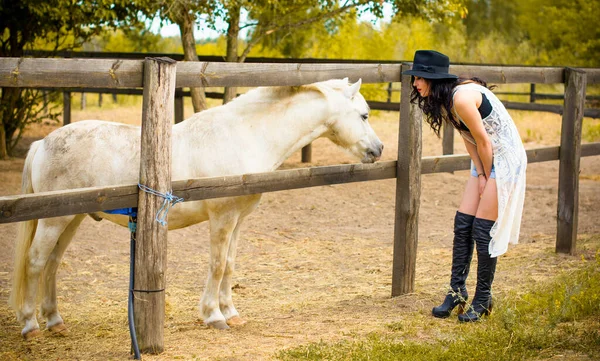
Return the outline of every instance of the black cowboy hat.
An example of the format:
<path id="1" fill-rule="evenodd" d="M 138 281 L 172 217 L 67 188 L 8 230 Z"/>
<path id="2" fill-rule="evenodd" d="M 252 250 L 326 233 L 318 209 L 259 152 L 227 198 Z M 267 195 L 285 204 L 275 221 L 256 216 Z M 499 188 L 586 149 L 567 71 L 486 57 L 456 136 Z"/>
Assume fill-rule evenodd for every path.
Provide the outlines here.
<path id="1" fill-rule="evenodd" d="M 448 56 L 433 50 L 419 50 L 415 52 L 415 54 L 412 69 L 401 73 L 404 75 L 411 75 L 427 79 L 457 79 L 458 76 L 448 73 L 449 67 L 449 60 Z"/>

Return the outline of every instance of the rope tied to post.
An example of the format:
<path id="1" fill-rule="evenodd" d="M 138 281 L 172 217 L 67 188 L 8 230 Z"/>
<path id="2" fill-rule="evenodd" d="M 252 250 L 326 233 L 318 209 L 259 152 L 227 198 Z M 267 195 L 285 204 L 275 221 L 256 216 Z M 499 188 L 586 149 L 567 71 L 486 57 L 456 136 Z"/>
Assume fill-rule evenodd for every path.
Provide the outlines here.
<path id="1" fill-rule="evenodd" d="M 157 222 L 163 226 L 166 226 L 167 222 L 166 221 L 169 209 L 176 204 L 184 201 L 184 199 L 173 195 L 171 191 L 164 193 L 159 192 L 148 187 L 138 182 L 138 187 L 144 192 L 164 198 L 163 204 L 157 212 L 155 219 Z"/>

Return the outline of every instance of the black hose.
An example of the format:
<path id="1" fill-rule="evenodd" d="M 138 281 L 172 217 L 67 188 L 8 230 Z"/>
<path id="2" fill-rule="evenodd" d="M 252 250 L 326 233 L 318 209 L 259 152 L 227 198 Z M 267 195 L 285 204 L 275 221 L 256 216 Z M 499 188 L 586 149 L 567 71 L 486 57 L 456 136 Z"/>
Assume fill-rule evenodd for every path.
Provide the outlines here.
<path id="1" fill-rule="evenodd" d="M 136 334 L 133 313 L 133 291 L 134 287 L 135 255 L 136 231 L 137 220 L 137 216 L 135 213 L 129 216 L 129 228 L 131 233 L 130 252 L 130 279 L 128 301 L 128 316 L 130 335 L 132 343 L 132 347 L 134 354 L 134 359 L 141 360 Z"/>

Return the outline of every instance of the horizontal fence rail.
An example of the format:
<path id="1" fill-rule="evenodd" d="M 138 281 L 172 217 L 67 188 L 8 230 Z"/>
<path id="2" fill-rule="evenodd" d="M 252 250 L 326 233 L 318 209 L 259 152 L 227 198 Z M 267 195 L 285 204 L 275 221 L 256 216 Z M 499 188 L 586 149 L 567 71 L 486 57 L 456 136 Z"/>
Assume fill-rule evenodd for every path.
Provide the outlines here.
<path id="1" fill-rule="evenodd" d="M 548 112 L 562 115 L 564 111 L 564 107 L 561 105 L 547 104 L 514 102 L 508 101 L 501 101 L 507 109 L 517 110 L 534 111 Z M 375 110 L 398 111 L 400 107 L 400 102 L 389 102 L 367 101 L 371 109 Z M 600 109 L 594 108 L 586 108 L 583 113 L 584 117 L 596 118 L 600 118 Z"/>
<path id="2" fill-rule="evenodd" d="M 306 84 L 336 78 L 343 78 L 352 73 L 353 81 L 362 78 L 363 83 L 372 83 L 396 81 L 400 78 L 400 66 L 395 64 L 266 64 L 188 62 L 179 62 L 177 66 L 176 87 L 267 86 L 292 86 Z M 81 87 L 90 88 L 138 88 L 143 86 L 142 82 L 143 60 L 85 59 L 42 59 L 20 58 L 0 58 L 0 87 L 65 88 Z"/>
<path id="3" fill-rule="evenodd" d="M 396 82 L 400 80 L 400 64 L 367 63 L 338 64 L 240 63 L 179 62 L 177 66 L 176 87 L 219 86 L 290 86 L 306 84 L 333 78 L 343 78 L 351 74 L 354 80 L 361 78 L 366 83 Z M 143 60 L 85 59 L 64 59 L 0 58 L 0 87 L 65 88 L 79 87 L 88 88 L 138 88 L 143 86 L 142 82 Z M 494 83 L 564 83 L 564 68 L 548 67 L 533 68 L 527 67 L 454 65 L 450 67 L 450 72 L 467 77 L 478 76 Z M 600 69 L 586 69 L 588 84 L 600 83 Z"/>
<path id="4" fill-rule="evenodd" d="M 173 193 L 187 201 L 236 196 L 336 184 L 396 178 L 396 161 L 387 161 L 370 164 L 354 164 L 292 169 L 272 172 L 174 181 L 172 185 Z M 114 209 L 133 207 L 137 205 L 138 189 L 136 185 L 112 186 L 87 188 L 0 197 L 0 223 L 8 223 L 32 219 L 45 218 L 74 214 L 91 213 Z M 421 174 L 429 174 L 465 170 L 470 168 L 470 157 L 466 155 L 441 156 L 423 157 Z M 558 160 L 560 147 L 553 146 L 527 150 L 528 162 L 532 163 Z M 581 156 L 589 156 L 600 155 L 600 142 L 582 145 Z"/>

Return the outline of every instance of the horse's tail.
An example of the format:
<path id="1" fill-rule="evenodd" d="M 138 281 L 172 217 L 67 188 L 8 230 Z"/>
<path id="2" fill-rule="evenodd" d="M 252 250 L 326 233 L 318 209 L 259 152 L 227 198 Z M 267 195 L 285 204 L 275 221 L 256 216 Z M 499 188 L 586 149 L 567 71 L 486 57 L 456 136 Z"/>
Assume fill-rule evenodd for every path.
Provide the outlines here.
<path id="1" fill-rule="evenodd" d="M 19 313 L 24 303 L 25 291 L 27 280 L 27 274 L 26 269 L 28 262 L 28 254 L 36 231 L 38 220 L 21 221 L 18 226 L 17 235 L 15 246 L 13 280 L 12 289 L 9 299 L 9 305 Z M 22 194 L 29 194 L 33 193 L 33 189 L 31 176 L 32 164 L 35 154 L 43 141 L 35 141 L 31 146 L 26 158 L 22 175 Z"/>

